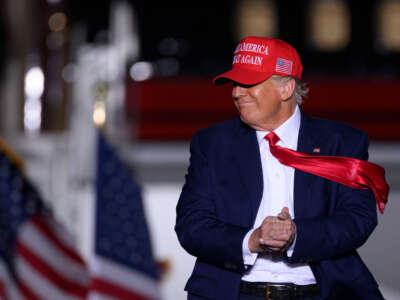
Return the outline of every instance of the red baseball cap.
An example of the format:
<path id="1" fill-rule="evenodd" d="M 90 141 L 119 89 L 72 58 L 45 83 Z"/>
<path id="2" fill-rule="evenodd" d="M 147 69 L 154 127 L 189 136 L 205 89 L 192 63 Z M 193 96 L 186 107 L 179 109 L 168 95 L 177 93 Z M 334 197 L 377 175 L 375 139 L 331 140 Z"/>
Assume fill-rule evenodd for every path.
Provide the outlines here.
<path id="1" fill-rule="evenodd" d="M 302 79 L 301 78 L 303 68 L 300 57 L 296 50 L 290 45 L 283 40 L 266 37 L 249 36 L 243 39 L 236 47 L 233 58 L 232 69 L 220 75 L 216 76 L 213 80 L 214 84 L 218 85 L 230 81 L 234 81 L 243 84 L 250 85 L 257 84 L 268 79 L 271 75 L 292 76 Z"/>

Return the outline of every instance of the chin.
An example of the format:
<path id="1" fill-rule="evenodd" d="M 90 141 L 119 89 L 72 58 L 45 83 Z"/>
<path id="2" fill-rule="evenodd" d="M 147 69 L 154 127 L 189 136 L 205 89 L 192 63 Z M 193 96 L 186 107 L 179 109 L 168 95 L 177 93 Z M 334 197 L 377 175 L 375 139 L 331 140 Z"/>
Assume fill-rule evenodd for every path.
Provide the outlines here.
<path id="1" fill-rule="evenodd" d="M 256 129 L 255 123 L 251 121 L 251 119 L 246 118 L 242 116 L 240 116 L 241 121 L 254 129 Z"/>

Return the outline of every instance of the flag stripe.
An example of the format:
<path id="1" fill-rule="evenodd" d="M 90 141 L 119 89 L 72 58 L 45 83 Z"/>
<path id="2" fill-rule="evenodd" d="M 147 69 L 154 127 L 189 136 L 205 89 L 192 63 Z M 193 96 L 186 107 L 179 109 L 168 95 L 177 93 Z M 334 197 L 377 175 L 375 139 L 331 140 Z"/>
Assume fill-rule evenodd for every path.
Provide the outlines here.
<path id="1" fill-rule="evenodd" d="M 17 245 L 16 245 L 18 253 L 24 258 L 26 263 L 30 264 L 32 268 L 33 268 L 59 288 L 73 295 L 84 298 L 87 294 L 87 290 L 85 287 L 72 282 L 53 270 L 47 263 L 38 257 L 20 242 L 17 242 Z"/>
<path id="2" fill-rule="evenodd" d="M 0 300 L 5 300 L 6 298 L 6 292 L 5 288 L 8 275 L 6 271 L 6 269 L 3 262 L 0 259 Z"/>
<path id="3" fill-rule="evenodd" d="M 291 74 L 292 70 L 293 63 L 292 61 L 280 58 L 278 58 L 277 61 L 276 66 L 276 70 L 277 72 L 281 72 L 287 74 Z"/>
<path id="4" fill-rule="evenodd" d="M 128 300 L 153 300 L 156 298 L 151 298 L 143 296 L 121 287 L 111 283 L 107 280 L 105 280 L 98 278 L 92 278 L 91 290 L 97 291 L 102 293 L 117 298 L 115 299 Z"/>
<path id="5" fill-rule="evenodd" d="M 100 293 L 96 291 L 92 290 L 88 297 L 88 300 L 116 300 L 115 297 L 110 296 L 103 293 Z"/>
<path id="6" fill-rule="evenodd" d="M 146 297 L 152 299 L 158 299 L 160 294 L 158 284 L 156 280 L 144 274 L 120 264 L 99 255 L 95 255 L 92 259 L 90 272 L 93 278 L 101 278 L 108 281 L 111 284 L 115 286 L 119 286 L 126 290 L 130 290 L 145 296 Z"/>
<path id="7" fill-rule="evenodd" d="M 4 286 L 2 281 L 0 281 L 0 300 L 2 300 L 6 299 L 5 290 Z"/>
<path id="8" fill-rule="evenodd" d="M 70 281 L 84 285 L 88 285 L 90 281 L 87 272 L 86 266 L 76 262 L 75 260 L 72 260 L 67 256 L 53 243 L 34 226 L 28 222 L 28 224 L 23 225 L 20 231 L 20 239 L 21 243 L 38 257 L 44 261 L 56 272 L 61 274 Z"/>
<path id="9" fill-rule="evenodd" d="M 32 221 L 36 228 L 39 230 L 49 239 L 66 255 L 71 259 L 83 265 L 85 265 L 85 263 L 81 257 L 77 254 L 75 250 L 66 247 L 65 243 L 62 243 L 60 240 L 54 233 L 40 217 L 41 216 L 36 216 L 34 217 L 33 217 Z"/>
<path id="10" fill-rule="evenodd" d="M 86 297 L 79 297 L 72 294 L 61 289 L 50 281 L 37 270 L 27 263 L 23 257 L 18 256 L 16 262 L 16 268 L 19 275 L 18 279 L 20 284 L 25 286 L 26 289 L 33 294 L 36 295 L 37 299 L 46 300 L 82 300 Z M 27 297 L 29 300 L 31 298 Z"/>
<path id="11" fill-rule="evenodd" d="M 13 163 L 0 152 L 0 194 L 1 202 L 0 213 L 1 217 L 0 232 L 0 300 L 82 300 L 86 298 L 88 286 L 90 282 L 86 265 L 74 248 L 71 237 L 55 219 L 49 214 L 47 209 L 36 189 Z"/>
<path id="12" fill-rule="evenodd" d="M 21 300 L 25 300 L 25 297 L 21 294 L 21 290 L 17 289 L 17 284 L 10 277 L 10 275 L 3 261 L 0 260 L 0 285 L 1 283 L 3 290 L 1 295 L 0 293 L 0 299 L 3 300 L 15 300 L 13 299 Z"/>
<path id="13" fill-rule="evenodd" d="M 22 293 L 27 299 L 32 300 L 45 300 L 40 298 L 36 295 L 36 294 L 29 289 L 25 284 L 18 280 L 17 285 Z"/>
<path id="14" fill-rule="evenodd" d="M 22 292 L 17 283 L 12 280 L 10 280 L 7 282 L 6 297 L 9 297 L 5 299 L 11 300 L 14 299 L 23 300 L 27 299 Z M 27 298 L 30 300 L 31 300 L 31 298 Z"/>

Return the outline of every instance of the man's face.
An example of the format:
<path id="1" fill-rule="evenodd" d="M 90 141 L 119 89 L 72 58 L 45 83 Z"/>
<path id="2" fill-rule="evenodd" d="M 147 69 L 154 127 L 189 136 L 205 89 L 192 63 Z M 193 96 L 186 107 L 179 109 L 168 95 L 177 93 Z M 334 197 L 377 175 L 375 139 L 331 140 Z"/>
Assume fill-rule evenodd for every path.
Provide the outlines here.
<path id="1" fill-rule="evenodd" d="M 271 76 L 270 78 L 258 84 L 249 86 L 239 84 L 235 83 L 232 91 L 232 95 L 235 105 L 239 112 L 241 120 L 253 128 L 257 130 L 269 131 L 274 129 L 284 122 L 287 118 L 284 107 L 285 106 L 280 89 L 279 83 L 277 83 Z"/>

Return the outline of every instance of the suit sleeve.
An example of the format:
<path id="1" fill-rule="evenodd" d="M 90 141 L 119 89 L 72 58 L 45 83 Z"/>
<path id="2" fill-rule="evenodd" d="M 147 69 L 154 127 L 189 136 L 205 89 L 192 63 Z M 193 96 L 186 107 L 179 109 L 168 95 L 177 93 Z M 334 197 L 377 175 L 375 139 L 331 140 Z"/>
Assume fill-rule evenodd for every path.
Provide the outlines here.
<path id="1" fill-rule="evenodd" d="M 316 262 L 327 259 L 331 259 L 352 252 L 365 243 L 377 224 L 377 216 L 375 200 L 371 191 L 351 188 L 340 184 L 331 182 L 331 188 L 330 199 L 321 199 L 321 201 L 335 201 L 334 210 L 325 216 L 321 216 L 310 218 L 294 219 L 297 229 L 297 235 L 295 248 L 293 254 L 288 260 L 290 263 L 307 262 Z M 356 139 L 361 142 L 345 155 L 364 160 L 368 160 L 368 139 L 365 133 L 362 133 L 360 138 Z"/>
<path id="2" fill-rule="evenodd" d="M 215 201 L 217 201 L 210 169 L 210 163 L 202 151 L 198 135 L 195 135 L 192 140 L 190 150 L 191 151 L 190 164 L 184 185 L 177 206 L 177 217 L 175 229 L 179 240 L 184 249 L 190 254 L 205 262 L 233 271 L 240 273 L 244 272 L 244 268 L 242 250 L 242 243 L 246 233 L 252 228 L 247 228 L 223 222 L 217 216 L 215 210 Z"/>

